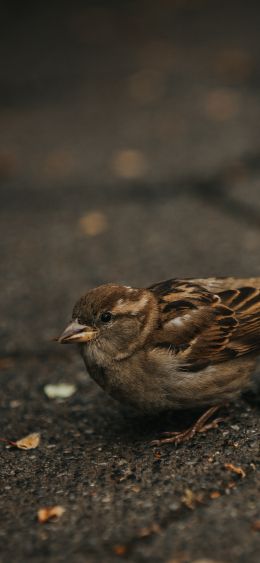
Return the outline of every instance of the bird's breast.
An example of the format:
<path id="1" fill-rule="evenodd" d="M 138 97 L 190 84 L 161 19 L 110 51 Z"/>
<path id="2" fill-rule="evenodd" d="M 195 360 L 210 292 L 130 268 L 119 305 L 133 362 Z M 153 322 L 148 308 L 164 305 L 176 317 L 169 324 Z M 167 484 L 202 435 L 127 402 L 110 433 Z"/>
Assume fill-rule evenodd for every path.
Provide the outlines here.
<path id="1" fill-rule="evenodd" d="M 142 411 L 151 412 L 160 411 L 170 407 L 172 403 L 172 397 L 169 397 L 167 385 L 165 385 L 165 374 L 161 373 L 153 364 L 149 365 L 149 360 L 143 351 L 125 360 L 117 361 L 103 358 L 102 364 L 93 356 L 88 348 L 82 347 L 81 352 L 88 372 L 98 385 L 114 398 L 121 402 L 126 403 Z"/>

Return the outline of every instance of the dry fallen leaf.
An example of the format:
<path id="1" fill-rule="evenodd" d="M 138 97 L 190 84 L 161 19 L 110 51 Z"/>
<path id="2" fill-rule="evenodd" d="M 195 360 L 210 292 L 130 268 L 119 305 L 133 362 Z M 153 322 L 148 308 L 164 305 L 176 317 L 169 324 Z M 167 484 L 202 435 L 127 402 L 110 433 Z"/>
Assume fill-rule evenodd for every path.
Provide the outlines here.
<path id="1" fill-rule="evenodd" d="M 116 544 L 118 545 L 113 546 L 113 550 L 116 555 L 121 556 L 125 555 L 125 554 L 127 551 L 127 547 L 124 545 Z"/>
<path id="2" fill-rule="evenodd" d="M 81 230 L 85 235 L 92 236 L 96 236 L 102 233 L 107 230 L 108 225 L 106 217 L 102 212 L 96 211 L 88 213 L 83 216 L 79 220 L 79 225 Z"/>
<path id="3" fill-rule="evenodd" d="M 260 533 L 260 520 L 256 520 L 256 521 L 252 523 L 252 529 L 255 531 L 259 531 Z"/>
<path id="4" fill-rule="evenodd" d="M 4 442 L 10 446 L 12 446 L 16 447 L 20 449 L 27 450 L 34 449 L 38 447 L 40 442 L 40 434 L 38 433 L 32 433 L 28 435 L 21 439 L 16 441 L 12 441 L 5 438 L 0 438 L 0 442 Z"/>
<path id="5" fill-rule="evenodd" d="M 48 398 L 53 399 L 64 399 L 68 398 L 73 395 L 76 391 L 76 386 L 73 384 L 61 383 L 57 383 L 59 384 L 48 384 L 44 386 L 44 392 L 47 396 Z"/>
<path id="6" fill-rule="evenodd" d="M 126 179 L 139 178 L 145 175 L 147 167 L 147 163 L 145 158 L 143 154 L 140 150 L 132 149 L 128 149 L 124 150 L 120 150 L 116 152 L 113 159 L 111 163 L 112 169 L 115 175 Z"/>
<path id="7" fill-rule="evenodd" d="M 212 491 L 210 494 L 210 498 L 212 499 L 216 499 L 220 497 L 221 495 L 222 494 L 218 491 Z"/>
<path id="8" fill-rule="evenodd" d="M 26 450 L 38 448 L 40 441 L 40 434 L 38 433 L 32 433 L 17 441 L 12 443 L 10 441 L 10 444 L 16 446 L 17 448 Z"/>
<path id="9" fill-rule="evenodd" d="M 246 476 L 246 474 L 244 470 L 240 467 L 238 467 L 234 465 L 231 463 L 228 463 L 224 464 L 225 469 L 226 469 L 235 473 L 243 478 L 247 477 Z"/>
<path id="10" fill-rule="evenodd" d="M 236 487 L 236 483 L 233 481 L 232 481 L 228 483 L 227 487 L 228 489 L 232 489 Z"/>
<path id="11" fill-rule="evenodd" d="M 141 491 L 141 487 L 138 485 L 133 485 L 131 489 L 134 493 L 139 493 Z"/>
<path id="12" fill-rule="evenodd" d="M 149 526 L 138 529 L 138 537 L 142 538 L 150 536 L 152 534 L 157 534 L 161 532 L 161 528 L 158 523 L 153 523 Z"/>
<path id="13" fill-rule="evenodd" d="M 65 508 L 61 506 L 57 505 L 58 506 L 48 507 L 42 508 L 38 510 L 37 514 L 38 520 L 41 524 L 47 522 L 52 519 L 56 519 L 61 517 L 65 511 Z"/>
<path id="14" fill-rule="evenodd" d="M 10 404 L 9 402 L 11 408 L 18 408 L 20 405 L 21 407 L 22 401 L 18 400 L 14 400 L 16 399 L 12 400 L 11 399 Z"/>
<path id="15" fill-rule="evenodd" d="M 188 508 L 193 510 L 196 506 L 198 504 L 204 503 L 203 502 L 203 495 L 200 493 L 195 493 L 191 490 L 190 489 L 186 489 L 181 499 L 182 501 Z"/>

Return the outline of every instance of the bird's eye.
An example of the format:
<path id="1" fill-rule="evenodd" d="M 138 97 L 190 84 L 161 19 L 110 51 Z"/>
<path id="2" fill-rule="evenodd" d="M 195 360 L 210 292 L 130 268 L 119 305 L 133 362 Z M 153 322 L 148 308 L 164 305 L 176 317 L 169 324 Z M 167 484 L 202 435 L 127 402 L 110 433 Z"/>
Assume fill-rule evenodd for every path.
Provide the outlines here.
<path id="1" fill-rule="evenodd" d="M 105 312 L 100 315 L 100 319 L 103 323 L 107 323 L 111 321 L 112 318 L 112 314 L 109 312 Z"/>

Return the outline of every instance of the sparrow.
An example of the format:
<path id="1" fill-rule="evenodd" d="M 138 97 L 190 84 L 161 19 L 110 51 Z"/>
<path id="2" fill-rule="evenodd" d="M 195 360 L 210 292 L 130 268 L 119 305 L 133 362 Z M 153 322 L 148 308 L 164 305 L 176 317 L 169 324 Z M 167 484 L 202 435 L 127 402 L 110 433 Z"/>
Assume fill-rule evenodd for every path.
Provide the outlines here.
<path id="1" fill-rule="evenodd" d="M 134 406 L 143 413 L 158 413 L 162 411 L 208 407 L 205 412 L 192 427 L 182 432 L 167 432 L 165 437 L 154 441 L 153 444 L 176 443 L 189 439 L 195 434 L 216 426 L 223 419 L 215 419 L 212 423 L 207 422 L 221 406 L 237 397 L 241 392 L 250 388 L 252 375 L 260 349 L 260 278 L 236 279 L 228 278 L 187 279 L 171 279 L 157 283 L 147 288 L 134 288 L 129 286 L 108 284 L 91 289 L 75 303 L 71 322 L 57 340 L 61 343 L 77 343 L 89 374 L 105 391 L 119 401 Z"/>

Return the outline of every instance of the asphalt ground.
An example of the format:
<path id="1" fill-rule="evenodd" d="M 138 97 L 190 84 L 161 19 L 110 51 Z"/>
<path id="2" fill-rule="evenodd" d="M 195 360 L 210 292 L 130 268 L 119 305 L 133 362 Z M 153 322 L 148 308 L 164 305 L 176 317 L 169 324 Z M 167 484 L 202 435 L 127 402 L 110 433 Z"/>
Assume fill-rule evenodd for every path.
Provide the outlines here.
<path id="1" fill-rule="evenodd" d="M 221 275 L 260 276 L 259 255 L 260 238 L 259 43 L 257 4 L 213 2 L 186 2 L 136 3 L 85 5 L 27 8 L 13 12 L 5 7 L 2 20 L 3 67 L 0 95 L 1 141 L 0 167 L 1 199 L 0 276 L 1 282 L 0 319 L 1 352 L 0 361 L 1 398 L 0 403 L 1 439 L 16 440 L 34 431 L 42 435 L 38 449 L 24 451 L 1 442 L 0 562 L 87 562 L 120 561 L 183 563 L 202 562 L 227 563 L 258 563 L 260 547 L 259 442 L 259 395 L 257 391 L 221 412 L 227 419 L 219 428 L 179 446 L 150 447 L 149 442 L 165 430 L 185 428 L 198 413 L 169 414 L 155 419 L 143 418 L 107 397 L 89 378 L 75 349 L 60 346 L 52 340 L 65 327 L 76 299 L 88 288 L 109 281 L 141 286 L 171 277 Z M 68 400 L 48 399 L 44 390 L 45 384 L 74 383 L 76 391 Z M 43 524 L 36 521 L 39 508 L 57 505 L 66 508 L 60 519 Z M 237 474 L 227 464 L 244 471 Z"/>

